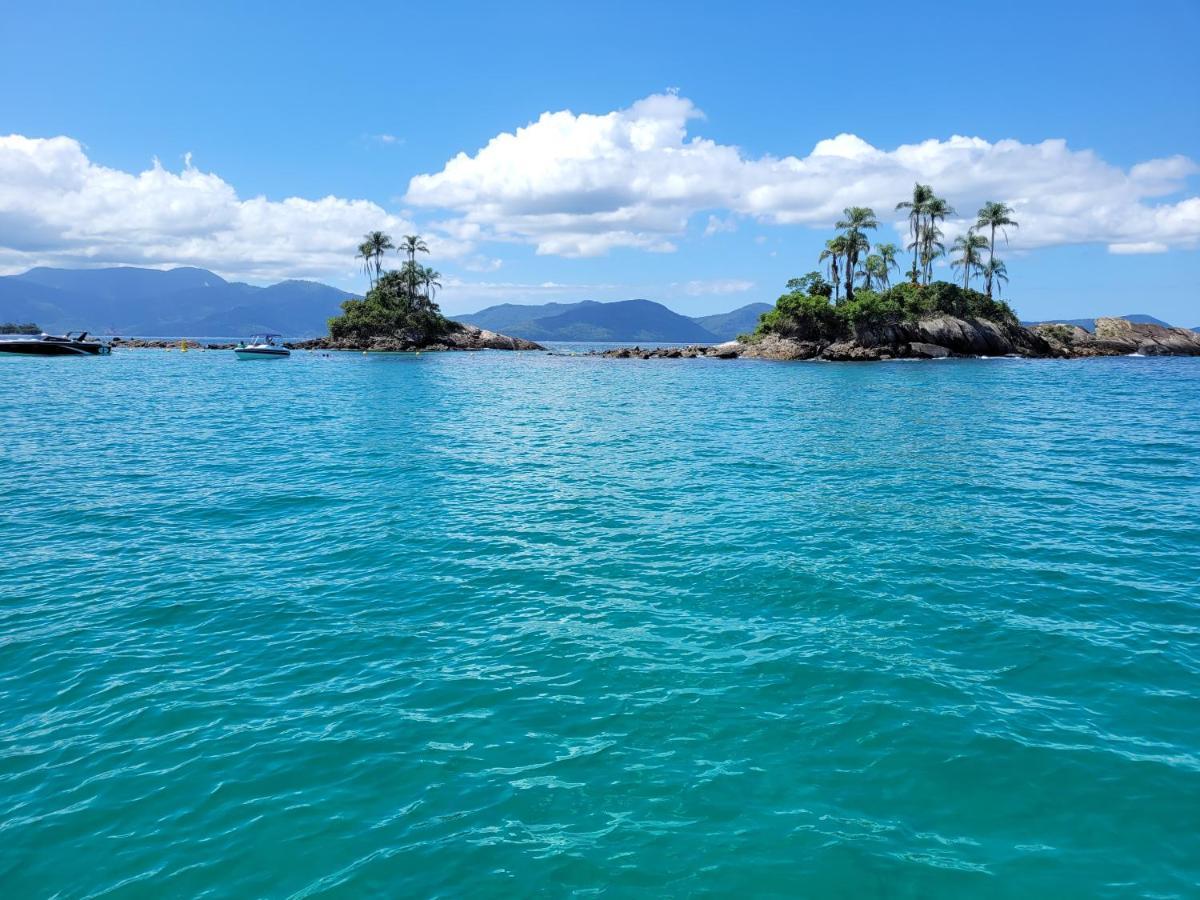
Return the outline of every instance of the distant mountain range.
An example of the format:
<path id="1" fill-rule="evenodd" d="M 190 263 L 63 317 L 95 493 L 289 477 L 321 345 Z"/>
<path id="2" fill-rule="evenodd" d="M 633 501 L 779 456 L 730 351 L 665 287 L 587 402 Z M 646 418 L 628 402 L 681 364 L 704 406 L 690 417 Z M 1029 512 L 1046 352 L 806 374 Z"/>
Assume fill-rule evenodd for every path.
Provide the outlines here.
<path id="1" fill-rule="evenodd" d="M 643 299 L 612 302 L 584 301 L 576 303 L 552 303 L 537 305 L 502 304 L 457 317 L 462 321 L 505 334 L 537 341 L 584 341 L 713 343 L 733 339 L 740 333 L 753 330 L 761 314 L 773 307 L 765 303 L 750 304 L 728 313 L 691 318 L 679 314 L 659 303 Z"/>
<path id="2" fill-rule="evenodd" d="M 185 267 L 166 270 L 119 267 L 96 269 L 35 268 L 21 275 L 0 277 L 0 322 L 34 323 L 56 334 L 71 330 L 142 336 L 239 336 L 261 331 L 279 332 L 292 338 L 325 335 L 329 318 L 339 313 L 339 305 L 353 294 L 314 281 L 290 280 L 265 287 L 227 281 L 209 270 Z M 688 318 L 652 300 L 636 299 L 627 301 L 496 305 L 456 319 L 498 332 L 535 341 L 713 343 L 730 340 L 755 328 L 760 315 L 773 307 L 769 303 L 752 303 L 726 313 Z M 1132 322 L 1167 325 L 1151 315 L 1135 314 L 1122 317 Z M 1056 320 L 1094 331 L 1095 318 Z"/>
<path id="3" fill-rule="evenodd" d="M 341 302 L 354 295 L 318 282 L 291 280 L 265 287 L 227 281 L 209 270 L 186 267 L 164 270 L 126 267 L 94 269 L 35 268 L 23 274 L 0 277 L 0 322 L 34 322 L 47 331 L 61 333 L 70 330 L 142 336 L 239 336 L 262 330 L 294 337 L 325 335 L 329 318 L 338 314 Z M 458 318 L 488 329 L 540 341 L 720 342 L 754 329 L 760 314 L 772 306 L 757 302 L 728 313 L 694 318 L 683 316 L 658 303 L 641 299 L 604 303 L 593 301 L 531 305 L 503 304 Z"/>
<path id="4" fill-rule="evenodd" d="M 97 333 L 149 336 L 237 336 L 266 330 L 296 337 L 325 335 L 328 318 L 338 314 L 340 303 L 353 295 L 332 287 L 311 281 L 291 280 L 265 287 L 227 281 L 206 269 L 180 268 L 165 270 L 121 267 L 79 270 L 36 268 L 20 275 L 0 277 L 0 321 L 35 322 L 49 332 L 85 329 Z"/>

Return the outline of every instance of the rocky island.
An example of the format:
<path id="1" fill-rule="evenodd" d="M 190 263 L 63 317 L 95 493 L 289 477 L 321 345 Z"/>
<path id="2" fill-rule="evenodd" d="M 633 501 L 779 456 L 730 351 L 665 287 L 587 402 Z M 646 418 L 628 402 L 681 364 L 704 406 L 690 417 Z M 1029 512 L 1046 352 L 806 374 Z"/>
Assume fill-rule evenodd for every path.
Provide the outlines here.
<path id="1" fill-rule="evenodd" d="M 738 357 L 789 360 L 857 361 L 997 356 L 1060 358 L 1124 355 L 1200 355 L 1200 336 L 1191 331 L 1112 318 L 1097 319 L 1094 333 L 1065 323 L 1023 327 L 1010 305 L 997 298 L 1001 286 L 1008 281 L 1007 265 L 995 254 L 997 234 L 1007 240 L 1007 229 L 1020 227 L 1009 204 L 991 200 L 979 208 L 975 222 L 953 242 L 951 268 L 961 271 L 961 285 L 933 279 L 935 262 L 947 253 L 939 224 L 955 212 L 929 185 L 916 183 L 910 197 L 895 206 L 908 214 L 912 262 L 906 282 L 891 285 L 891 273 L 899 271 L 898 247 L 890 243 L 872 244 L 867 234 L 880 226 L 871 207 L 847 207 L 836 227 L 841 232 L 827 242 L 819 257 L 829 277 L 818 270 L 788 281 L 787 290 L 759 320 L 756 330 L 727 343 L 674 348 L 609 350 L 601 355 L 618 358 Z M 982 280 L 983 292 L 971 288 L 972 278 Z"/>
<path id="2" fill-rule="evenodd" d="M 544 350 L 542 346 L 534 342 L 502 334 L 468 324 L 445 320 L 446 324 L 440 332 L 428 335 L 383 334 L 366 337 L 353 336 L 334 338 L 329 336 L 304 340 L 283 342 L 291 350 L 334 350 L 380 352 L 510 350 Z M 182 338 L 133 338 L 113 337 L 110 342 L 114 348 L 129 349 L 182 349 L 226 350 L 236 348 L 236 343 L 222 342 L 204 342 Z"/>
<path id="3" fill-rule="evenodd" d="M 370 281 L 370 288 L 364 297 L 348 299 L 341 304 L 342 315 L 329 319 L 329 334 L 325 337 L 286 344 L 290 349 L 368 351 L 372 352 L 510 350 L 543 350 L 538 343 L 451 320 L 443 316 L 434 298 L 440 283 L 440 273 L 418 262 L 416 254 L 429 252 L 420 235 L 405 235 L 398 248 L 383 231 L 366 234 L 358 249 L 358 256 Z M 399 270 L 383 271 L 383 255 L 394 248 L 407 257 Z"/>
<path id="4" fill-rule="evenodd" d="M 785 360 L 872 361 L 876 360 L 1011 356 L 1034 358 L 1068 358 L 1126 355 L 1200 355 L 1200 335 L 1187 329 L 1133 323 L 1121 318 L 1098 318 L 1094 333 L 1066 324 L 1021 325 L 1009 306 L 970 289 L 943 282 L 900 284 L 882 293 L 857 290 L 853 300 L 835 303 L 825 292 L 816 273 L 789 283 L 795 289 L 780 297 L 774 309 L 763 315 L 755 332 L 718 345 L 663 348 L 619 348 L 600 353 L 610 358 L 751 358 Z"/>
<path id="5" fill-rule="evenodd" d="M 691 345 L 686 347 L 618 348 L 597 353 L 608 358 L 752 358 L 782 360 L 870 361 L 874 360 L 958 358 L 1016 356 L 1031 358 L 1074 358 L 1129 355 L 1160 356 L 1200 356 L 1200 334 L 1186 329 L 1133 323 L 1121 318 L 1098 318 L 1094 334 L 1074 325 L 1042 324 L 1029 328 L 1022 326 L 1008 327 L 992 321 L 942 316 L 910 323 L 899 323 L 879 329 L 865 329 L 851 339 L 839 341 L 809 341 L 769 334 L 753 341 L 742 339 L 715 345 Z"/>
<path id="6" fill-rule="evenodd" d="M 475 326 L 446 319 L 444 326 L 438 332 L 414 335 L 401 332 L 367 335 L 330 336 L 285 344 L 291 349 L 310 350 L 341 350 L 383 352 L 397 352 L 418 351 L 423 352 L 493 350 L 541 350 L 546 349 L 535 342 L 502 334 Z"/>

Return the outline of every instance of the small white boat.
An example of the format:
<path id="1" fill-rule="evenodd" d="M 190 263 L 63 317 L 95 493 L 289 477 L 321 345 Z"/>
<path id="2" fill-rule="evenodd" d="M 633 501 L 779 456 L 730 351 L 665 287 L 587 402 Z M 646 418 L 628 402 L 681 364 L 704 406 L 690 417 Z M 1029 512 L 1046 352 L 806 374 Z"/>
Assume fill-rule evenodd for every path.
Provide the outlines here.
<path id="1" fill-rule="evenodd" d="M 279 334 L 267 333 L 253 335 L 246 341 L 241 342 L 234 350 L 238 359 L 262 359 L 285 358 L 290 356 L 290 350 L 278 342 Z"/>

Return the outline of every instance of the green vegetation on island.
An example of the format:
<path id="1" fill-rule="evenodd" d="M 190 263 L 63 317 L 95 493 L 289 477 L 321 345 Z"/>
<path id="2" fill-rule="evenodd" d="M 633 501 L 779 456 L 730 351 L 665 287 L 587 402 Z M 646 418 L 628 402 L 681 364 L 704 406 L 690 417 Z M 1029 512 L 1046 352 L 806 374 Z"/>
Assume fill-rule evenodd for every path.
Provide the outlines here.
<path id="1" fill-rule="evenodd" d="M 813 340 L 837 341 L 849 338 L 860 328 L 919 321 L 939 315 L 981 319 L 1008 325 L 1018 325 L 1017 317 L 1007 303 L 991 299 L 978 291 L 941 281 L 924 284 L 903 283 L 879 292 L 863 289 L 856 292 L 853 300 L 831 302 L 832 286 L 816 271 L 801 278 L 788 281 L 789 292 L 778 298 L 774 309 L 762 315 L 756 332 L 744 339 L 770 334 Z"/>
<path id="2" fill-rule="evenodd" d="M 40 334 L 42 330 L 38 325 L 31 322 L 25 323 L 18 323 L 6 322 L 0 324 L 0 334 L 11 335 L 35 335 Z"/>
<path id="3" fill-rule="evenodd" d="M 868 234 L 880 225 L 873 209 L 849 206 L 836 226 L 841 232 L 828 241 L 818 260 L 826 267 L 790 281 L 773 309 L 763 314 L 755 333 L 742 338 L 748 342 L 769 334 L 812 340 L 835 341 L 849 339 L 860 329 L 916 321 L 942 315 L 986 320 L 1010 327 L 1019 323 L 1010 305 L 992 297 L 1008 279 L 1006 265 L 995 254 L 996 232 L 1007 240 L 1007 227 L 1018 227 L 1008 204 L 988 201 L 979 211 L 974 226 L 953 242 L 951 267 L 961 273 L 961 284 L 932 280 L 934 262 L 946 253 L 940 222 L 955 211 L 927 185 L 915 184 L 911 199 L 897 204 L 896 210 L 908 210 L 911 262 L 907 282 L 891 285 L 891 274 L 899 271 L 898 246 L 890 243 L 871 244 Z M 983 292 L 970 287 L 975 278 L 983 281 Z"/>
<path id="4" fill-rule="evenodd" d="M 328 336 L 290 344 L 293 349 L 356 350 L 367 352 L 389 352 L 475 350 L 542 350 L 538 344 L 446 318 L 435 300 L 437 292 L 442 286 L 440 273 L 418 261 L 418 254 L 430 252 L 421 235 L 406 235 L 398 245 L 385 232 L 375 231 L 366 235 L 357 248 L 357 256 L 369 281 L 369 288 L 364 297 L 348 299 L 341 303 L 342 315 L 328 319 Z M 392 249 L 403 257 L 399 269 L 384 271 L 384 257 Z"/>
<path id="5" fill-rule="evenodd" d="M 430 252 L 420 235 L 406 235 L 398 248 L 386 233 L 375 231 L 365 236 L 358 248 L 358 255 L 371 285 L 364 298 L 347 300 L 340 305 L 344 314 L 329 319 L 329 334 L 333 340 L 366 341 L 383 337 L 418 345 L 428 343 L 449 332 L 461 329 L 460 325 L 444 317 L 434 298 L 441 285 L 439 272 L 417 261 L 417 254 Z M 398 270 L 384 271 L 383 260 L 386 252 L 394 249 L 406 257 Z"/>

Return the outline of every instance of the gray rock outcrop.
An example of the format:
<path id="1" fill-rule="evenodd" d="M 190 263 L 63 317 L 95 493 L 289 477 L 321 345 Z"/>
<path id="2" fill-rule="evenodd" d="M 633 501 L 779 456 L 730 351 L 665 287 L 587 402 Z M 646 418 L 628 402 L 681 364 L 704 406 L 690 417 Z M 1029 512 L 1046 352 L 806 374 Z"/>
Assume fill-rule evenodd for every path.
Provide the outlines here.
<path id="1" fill-rule="evenodd" d="M 383 352 L 396 352 L 419 351 L 425 352 L 493 350 L 544 350 L 545 348 L 535 342 L 490 331 L 471 324 L 456 323 L 457 327 L 447 331 L 432 341 L 416 342 L 393 336 L 379 336 L 368 340 L 323 338 L 287 343 L 288 348 L 307 350 L 341 350 Z"/>
<path id="2" fill-rule="evenodd" d="M 1134 323 L 1122 318 L 1102 317 L 1096 320 L 1095 332 L 1090 333 L 1081 328 L 1067 324 L 1044 323 L 1032 329 L 1064 356 L 1104 356 L 1138 354 L 1150 356 L 1179 355 L 1193 356 L 1200 355 L 1200 334 L 1187 329 L 1168 327 L 1147 323 Z"/>
<path id="3" fill-rule="evenodd" d="M 1136 323 L 1120 318 L 1097 318 L 1094 334 L 1074 325 L 1045 323 L 1029 328 L 1020 325 L 942 315 L 913 322 L 902 322 L 860 327 L 851 338 L 833 341 L 767 334 L 748 342 L 733 342 L 712 346 L 695 345 L 687 348 L 623 349 L 605 352 L 601 355 L 619 358 L 752 358 L 778 360 L 870 361 L 904 358 L 930 359 L 950 357 L 1012 356 L 1039 358 L 1067 358 L 1140 354 L 1148 356 L 1181 355 L 1200 355 L 1200 333 L 1182 328 L 1173 328 L 1147 323 Z"/>

